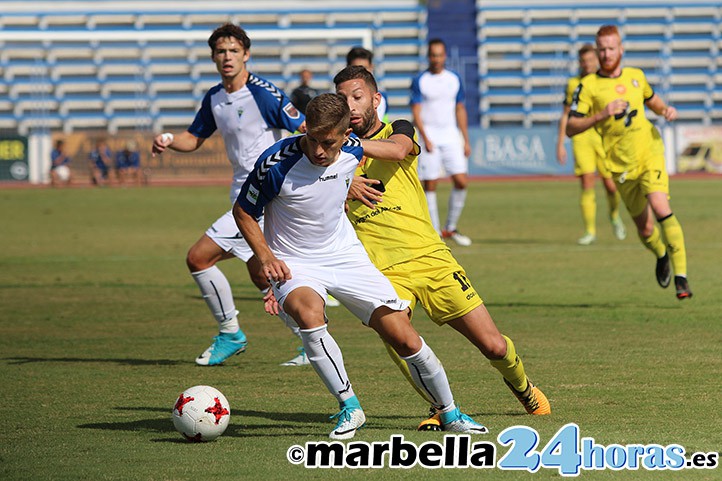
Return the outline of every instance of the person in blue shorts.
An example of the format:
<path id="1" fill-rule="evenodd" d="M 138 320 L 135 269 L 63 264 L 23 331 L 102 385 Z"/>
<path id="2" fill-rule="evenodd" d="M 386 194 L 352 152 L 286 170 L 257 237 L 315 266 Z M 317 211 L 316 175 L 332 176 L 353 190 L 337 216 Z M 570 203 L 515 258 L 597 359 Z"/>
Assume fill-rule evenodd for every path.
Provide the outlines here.
<path id="1" fill-rule="evenodd" d="M 132 140 L 128 140 L 125 145 L 123 150 L 116 153 L 116 159 L 115 166 L 119 183 L 124 184 L 127 182 L 134 185 L 140 185 L 140 155 L 138 151 L 136 142 Z"/>
<path id="2" fill-rule="evenodd" d="M 112 165 L 112 153 L 105 139 L 101 138 L 96 141 L 95 148 L 89 153 L 89 165 L 91 181 L 94 185 L 101 186 L 106 186 L 109 182 L 109 166 Z"/>

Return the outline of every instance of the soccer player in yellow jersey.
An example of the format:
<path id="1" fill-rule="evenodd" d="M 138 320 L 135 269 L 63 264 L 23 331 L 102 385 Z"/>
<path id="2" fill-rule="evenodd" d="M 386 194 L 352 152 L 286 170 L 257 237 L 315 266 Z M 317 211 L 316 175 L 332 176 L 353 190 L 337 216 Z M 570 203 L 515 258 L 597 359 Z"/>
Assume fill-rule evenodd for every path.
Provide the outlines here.
<path id="1" fill-rule="evenodd" d="M 574 157 L 574 174 L 581 179 L 581 187 L 580 206 L 585 230 L 584 235 L 577 240 L 579 245 L 589 245 L 596 241 L 596 203 L 594 187 L 595 179 L 595 172 L 599 170 L 607 196 L 609 211 L 609 216 L 614 234 L 617 239 L 622 240 L 626 238 L 626 230 L 619 214 L 620 198 L 610 172 L 606 169 L 604 152 L 601 138 L 595 130 L 591 129 L 572 138 L 572 145 Z M 595 49 L 592 44 L 584 44 L 578 52 L 580 74 L 568 80 L 564 102 L 563 114 L 560 119 L 557 141 L 557 160 L 562 165 L 566 164 L 567 154 L 565 146 L 567 120 L 574 92 L 584 76 L 596 72 L 599 66 Z"/>
<path id="2" fill-rule="evenodd" d="M 357 178 L 351 185 L 348 216 L 372 261 L 391 282 L 400 298 L 413 300 L 409 312 L 410 317 L 415 303 L 419 302 L 433 321 L 440 325 L 448 324 L 473 343 L 502 375 L 504 380 L 529 413 L 541 415 L 551 413 L 548 400 L 543 393 L 528 380 L 521 359 L 517 356 L 513 342 L 500 333 L 477 292 L 432 225 L 424 192 L 417 173 L 417 158 L 419 149 L 412 124 L 404 119 L 389 124 L 381 123 L 376 114 L 379 96 L 374 76 L 361 66 L 349 66 L 334 77 L 337 93 L 346 97 L 351 111 L 351 127 L 361 139 L 385 139 L 378 151 L 364 143 L 365 159 L 356 171 Z M 387 345 L 388 352 L 410 380 L 406 363 Z M 421 430 L 438 423 L 438 417 L 422 422 Z M 423 390 L 416 389 L 427 401 L 431 401 Z"/>
<path id="3" fill-rule="evenodd" d="M 670 206 L 669 199 L 669 178 L 665 167 L 664 146 L 660 135 L 654 126 L 645 116 L 645 105 L 669 122 L 677 118 L 676 109 L 665 104 L 648 83 L 643 71 L 637 68 L 621 67 L 623 49 L 620 34 L 615 26 L 609 25 L 600 28 L 595 38 L 600 65 L 599 72 L 583 78 L 574 95 L 566 131 L 571 137 L 593 127 L 602 136 L 604 149 L 607 155 L 607 164 L 628 211 L 635 222 L 641 242 L 657 257 L 655 273 L 658 282 L 664 289 L 671 283 L 670 258 L 675 276 L 676 295 L 680 300 L 693 297 L 687 279 L 686 249 L 682 229 Z M 656 225 L 655 220 L 660 224 L 661 230 Z"/>

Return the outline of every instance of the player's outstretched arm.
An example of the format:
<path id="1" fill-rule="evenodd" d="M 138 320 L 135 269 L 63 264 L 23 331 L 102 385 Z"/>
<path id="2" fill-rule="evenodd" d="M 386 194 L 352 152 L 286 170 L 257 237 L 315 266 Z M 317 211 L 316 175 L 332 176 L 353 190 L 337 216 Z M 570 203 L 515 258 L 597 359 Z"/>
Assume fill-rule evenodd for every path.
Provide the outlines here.
<path id="1" fill-rule="evenodd" d="M 384 139 L 374 140 L 362 139 L 361 143 L 364 150 L 364 155 L 377 159 L 391 161 L 402 161 L 414 150 L 414 144 L 411 138 L 402 134 L 396 134 Z"/>
<path id="2" fill-rule="evenodd" d="M 291 273 L 284 261 L 277 259 L 269 247 L 257 221 L 250 215 L 236 202 L 233 207 L 233 215 L 239 229 L 261 264 L 263 273 L 269 281 L 280 282 L 291 279 Z"/>
<path id="3" fill-rule="evenodd" d="M 158 154 L 162 154 L 165 150 L 169 148 L 176 151 L 183 152 L 191 152 L 196 150 L 201 147 L 205 140 L 204 138 L 196 137 L 187 131 L 185 131 L 177 135 L 167 132 L 156 136 L 153 141 L 152 152 L 152 156 Z"/>

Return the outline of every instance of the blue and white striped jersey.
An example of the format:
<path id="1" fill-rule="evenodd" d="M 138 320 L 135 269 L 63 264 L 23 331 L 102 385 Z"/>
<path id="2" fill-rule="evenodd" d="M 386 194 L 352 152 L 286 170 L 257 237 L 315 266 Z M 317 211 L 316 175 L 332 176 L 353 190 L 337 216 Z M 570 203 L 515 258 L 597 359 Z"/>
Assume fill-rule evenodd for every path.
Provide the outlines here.
<path id="1" fill-rule="evenodd" d="M 304 116 L 293 105 L 285 94 L 271 83 L 250 73 L 246 85 L 239 90 L 228 94 L 221 84 L 212 87 L 204 96 L 201 106 L 188 130 L 193 135 L 200 138 L 208 138 L 218 129 L 224 140 L 227 156 L 233 168 L 233 179 L 230 195 L 231 202 L 235 201 L 242 185 L 261 152 L 281 138 L 284 131 L 295 132 L 304 120 Z"/>
<path id="2" fill-rule="evenodd" d="M 244 211 L 257 219 L 264 215 L 264 235 L 270 248 L 279 259 L 315 259 L 331 257 L 349 248 L 361 246 L 354 230 L 344 212 L 344 205 L 355 170 L 364 155 L 360 140 L 353 133 L 339 153 L 339 158 L 331 165 L 324 167 L 313 164 L 301 149 L 301 135 L 289 137 L 277 142 L 263 153 L 241 189 L 237 202 Z"/>

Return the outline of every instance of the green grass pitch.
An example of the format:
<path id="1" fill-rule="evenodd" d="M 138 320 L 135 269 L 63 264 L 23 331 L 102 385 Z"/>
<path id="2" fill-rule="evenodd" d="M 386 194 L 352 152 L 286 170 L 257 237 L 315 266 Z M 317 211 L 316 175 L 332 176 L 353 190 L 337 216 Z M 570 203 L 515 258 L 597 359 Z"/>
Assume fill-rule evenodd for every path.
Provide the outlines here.
<path id="1" fill-rule="evenodd" d="M 294 356 L 297 343 L 278 319 L 266 315 L 241 261 L 233 260 L 219 264 L 232 282 L 243 329 L 249 337 L 248 351 L 217 368 L 198 368 L 192 361 L 210 342 L 217 328 L 184 264 L 186 250 L 227 207 L 226 187 L 161 187 L 133 189 L 0 189 L 0 378 L 3 382 L 0 415 L 0 480 L 41 480 L 440 479 L 537 480 L 560 479 L 556 470 L 543 469 L 536 473 L 462 469 L 304 469 L 285 460 L 290 445 L 327 440 L 337 406 L 311 368 L 283 368 L 278 364 Z M 480 439 L 494 442 L 502 429 L 519 424 L 538 430 L 542 445 L 565 423 L 578 423 L 582 435 L 602 444 L 682 444 L 688 451 L 719 451 L 722 446 L 722 238 L 722 179 L 672 179 L 672 205 L 685 231 L 693 299 L 682 302 L 655 284 L 653 256 L 640 245 L 628 215 L 622 213 L 630 234 L 624 242 L 613 239 L 601 186 L 597 188 L 598 243 L 584 248 L 574 243 L 581 234 L 577 181 L 473 182 L 459 229 L 475 241 L 470 248 L 451 247 L 503 332 L 513 338 L 530 376 L 548 394 L 554 414 L 539 418 L 526 415 L 488 362 L 451 328 L 438 328 L 419 310 L 413 323 L 444 362 L 458 405 L 492 430 Z M 347 368 L 369 420 L 355 440 L 387 442 L 394 433 L 416 443 L 442 439 L 442 433 L 416 433 L 415 428 L 428 408 L 402 379 L 375 335 L 342 308 L 329 309 L 331 330 L 344 351 Z M 215 443 L 188 444 L 174 431 L 169 414 L 178 392 L 197 383 L 215 386 L 227 396 L 233 413 L 228 431 Z M 722 469 L 680 472 L 622 471 L 583 471 L 579 479 L 670 480 L 721 480 Z M 441 200 L 449 196 L 447 183 L 440 192 Z"/>

